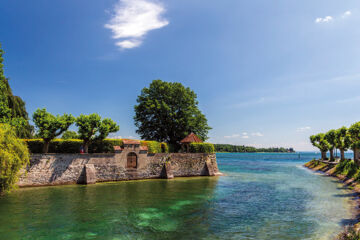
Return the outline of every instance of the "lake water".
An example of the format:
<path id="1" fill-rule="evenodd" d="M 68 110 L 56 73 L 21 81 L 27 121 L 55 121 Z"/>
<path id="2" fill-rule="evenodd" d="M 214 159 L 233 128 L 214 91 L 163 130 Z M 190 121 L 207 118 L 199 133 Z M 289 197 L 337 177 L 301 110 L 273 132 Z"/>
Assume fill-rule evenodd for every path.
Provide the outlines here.
<path id="1" fill-rule="evenodd" d="M 314 173 L 302 167 L 302 164 L 318 156 L 310 153 L 292 154 L 232 153 L 217 154 L 219 168 L 227 176 L 217 177 L 179 178 L 172 180 L 150 180 L 109 183 L 86 186 L 79 185 L 20 189 L 6 196 L 0 198 L 0 239 L 10 240 L 15 239 L 257 239 L 279 240 L 284 239 L 329 239 L 341 230 L 341 224 L 348 222 L 351 217 L 349 199 L 350 193 L 332 178 Z"/>

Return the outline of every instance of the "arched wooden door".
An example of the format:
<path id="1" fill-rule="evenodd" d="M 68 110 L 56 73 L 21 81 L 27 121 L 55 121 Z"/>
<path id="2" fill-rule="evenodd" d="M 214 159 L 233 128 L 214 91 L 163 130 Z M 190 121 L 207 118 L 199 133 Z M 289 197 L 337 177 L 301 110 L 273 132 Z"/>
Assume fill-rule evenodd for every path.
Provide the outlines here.
<path id="1" fill-rule="evenodd" d="M 137 155 L 133 152 L 132 152 L 128 154 L 127 157 L 127 168 L 137 168 Z"/>

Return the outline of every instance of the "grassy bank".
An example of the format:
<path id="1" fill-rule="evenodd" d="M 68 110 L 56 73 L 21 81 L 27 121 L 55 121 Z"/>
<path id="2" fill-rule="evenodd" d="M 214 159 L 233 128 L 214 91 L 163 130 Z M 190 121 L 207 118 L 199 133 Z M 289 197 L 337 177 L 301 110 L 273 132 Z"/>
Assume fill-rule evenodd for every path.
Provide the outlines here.
<path id="1" fill-rule="evenodd" d="M 312 160 L 304 165 L 306 167 L 315 171 L 319 171 L 336 178 L 342 181 L 346 187 L 358 194 L 360 194 L 360 168 L 354 161 L 349 159 L 341 162 L 337 164 L 329 162 L 317 160 Z M 351 226 L 347 226 L 343 232 L 338 235 L 337 240 L 360 240 L 360 218 L 359 220 L 360 214 L 359 208 L 360 206 L 360 202 L 357 196 L 353 197 L 356 202 L 356 208 L 354 208 L 355 214 L 354 214 L 357 223 Z"/>

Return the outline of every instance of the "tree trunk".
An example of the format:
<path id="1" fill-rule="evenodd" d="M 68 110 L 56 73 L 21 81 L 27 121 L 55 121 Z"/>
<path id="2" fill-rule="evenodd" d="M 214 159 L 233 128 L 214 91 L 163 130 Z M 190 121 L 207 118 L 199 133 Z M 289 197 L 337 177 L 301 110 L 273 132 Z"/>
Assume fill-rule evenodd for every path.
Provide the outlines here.
<path id="1" fill-rule="evenodd" d="M 344 149 L 340 149 L 341 157 L 341 161 L 344 161 L 345 159 L 345 153 Z"/>
<path id="2" fill-rule="evenodd" d="M 330 150 L 330 161 L 334 161 L 334 150 L 332 150 L 334 149 Z"/>
<path id="3" fill-rule="evenodd" d="M 84 150 L 84 153 L 88 153 L 89 143 L 90 142 L 84 142 L 83 146 Z"/>
<path id="4" fill-rule="evenodd" d="M 43 149 L 43 153 L 48 153 L 50 141 L 45 140 L 44 142 Z"/>
<path id="5" fill-rule="evenodd" d="M 321 158 L 322 160 L 326 160 L 326 151 L 322 151 L 321 154 Z"/>
<path id="6" fill-rule="evenodd" d="M 354 153 L 354 162 L 359 165 L 359 150 L 356 148 L 353 149 Z"/>

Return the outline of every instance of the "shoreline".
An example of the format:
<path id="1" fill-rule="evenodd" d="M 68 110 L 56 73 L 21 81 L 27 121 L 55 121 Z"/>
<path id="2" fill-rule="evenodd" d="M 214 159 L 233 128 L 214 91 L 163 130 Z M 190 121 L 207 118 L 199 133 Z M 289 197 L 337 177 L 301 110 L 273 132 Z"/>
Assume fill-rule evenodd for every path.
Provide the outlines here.
<path id="1" fill-rule="evenodd" d="M 336 163 L 323 162 L 318 160 L 312 160 L 304 164 L 303 167 L 313 171 L 335 179 L 340 183 L 348 190 L 354 195 L 349 196 L 350 205 L 350 209 L 352 217 L 352 219 L 349 219 L 348 222 L 343 224 L 344 228 L 348 227 L 352 227 L 359 232 L 360 228 L 360 183 L 355 180 L 356 179 L 351 178 L 347 178 L 346 176 L 339 174 L 335 173 L 336 167 Z"/>

